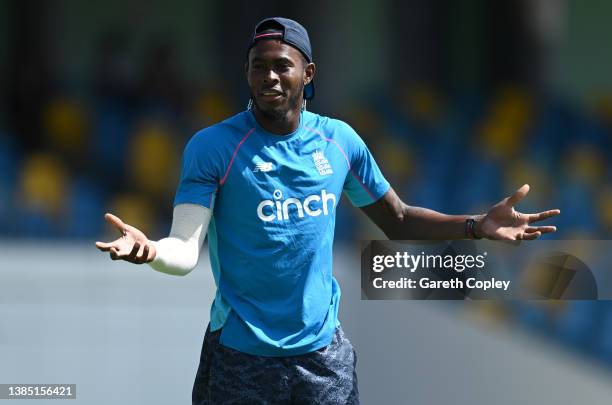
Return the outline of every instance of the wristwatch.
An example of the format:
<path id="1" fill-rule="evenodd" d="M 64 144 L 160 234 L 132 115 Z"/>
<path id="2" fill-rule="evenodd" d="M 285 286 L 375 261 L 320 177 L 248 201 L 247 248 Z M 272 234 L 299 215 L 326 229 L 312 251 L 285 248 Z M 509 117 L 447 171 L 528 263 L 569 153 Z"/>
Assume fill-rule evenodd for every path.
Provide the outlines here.
<path id="1" fill-rule="evenodd" d="M 481 237 L 476 236 L 475 230 L 476 226 L 476 221 L 473 217 L 471 218 L 466 219 L 465 228 L 466 236 L 470 239 L 474 239 L 478 240 L 483 238 Z"/>

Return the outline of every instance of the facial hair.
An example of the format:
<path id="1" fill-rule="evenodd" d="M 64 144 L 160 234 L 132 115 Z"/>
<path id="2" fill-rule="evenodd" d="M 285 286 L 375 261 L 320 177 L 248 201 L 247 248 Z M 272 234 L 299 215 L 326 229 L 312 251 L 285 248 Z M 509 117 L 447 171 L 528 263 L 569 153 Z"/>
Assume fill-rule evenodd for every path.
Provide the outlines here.
<path id="1" fill-rule="evenodd" d="M 251 98 L 253 101 L 253 103 L 261 115 L 267 119 L 277 121 L 281 121 L 286 119 L 290 111 L 300 110 L 301 106 L 301 95 L 303 95 L 305 85 L 300 81 L 300 87 L 288 100 L 286 107 L 281 107 L 274 109 L 265 110 L 259 105 L 256 99 L 251 92 Z"/>

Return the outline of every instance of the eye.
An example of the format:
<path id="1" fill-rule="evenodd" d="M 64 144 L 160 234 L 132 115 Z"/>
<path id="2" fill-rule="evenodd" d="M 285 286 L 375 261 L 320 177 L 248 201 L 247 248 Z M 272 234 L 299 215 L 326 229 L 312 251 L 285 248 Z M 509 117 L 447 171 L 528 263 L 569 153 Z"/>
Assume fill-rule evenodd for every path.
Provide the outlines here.
<path id="1" fill-rule="evenodd" d="M 284 72 L 288 71 L 291 67 L 291 65 L 287 62 L 281 62 L 277 64 L 276 65 L 276 70 L 280 72 Z"/>

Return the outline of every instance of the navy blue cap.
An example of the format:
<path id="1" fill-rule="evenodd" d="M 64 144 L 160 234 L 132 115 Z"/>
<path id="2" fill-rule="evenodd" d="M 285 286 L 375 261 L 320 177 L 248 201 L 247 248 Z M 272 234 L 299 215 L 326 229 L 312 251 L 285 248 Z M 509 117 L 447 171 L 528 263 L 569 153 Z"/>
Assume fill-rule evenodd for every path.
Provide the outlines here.
<path id="1" fill-rule="evenodd" d="M 278 39 L 292 46 L 301 52 L 306 59 L 308 63 L 312 63 L 312 52 L 310 42 L 307 31 L 302 25 L 295 21 L 290 19 L 279 17 L 265 18 L 257 24 L 254 31 L 247 51 L 247 55 L 251 48 L 255 45 L 257 41 L 265 39 Z M 304 89 L 304 97 L 307 101 L 315 97 L 314 80 L 312 80 Z"/>

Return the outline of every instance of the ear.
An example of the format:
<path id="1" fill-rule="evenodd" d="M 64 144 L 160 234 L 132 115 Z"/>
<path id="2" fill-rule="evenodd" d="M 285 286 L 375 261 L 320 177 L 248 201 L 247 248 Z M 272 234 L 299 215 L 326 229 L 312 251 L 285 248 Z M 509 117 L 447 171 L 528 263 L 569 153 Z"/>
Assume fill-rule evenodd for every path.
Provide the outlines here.
<path id="1" fill-rule="evenodd" d="M 308 85 L 314 78 L 316 71 L 316 67 L 314 63 L 310 63 L 306 66 L 305 70 L 304 79 L 304 85 Z"/>

